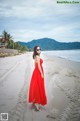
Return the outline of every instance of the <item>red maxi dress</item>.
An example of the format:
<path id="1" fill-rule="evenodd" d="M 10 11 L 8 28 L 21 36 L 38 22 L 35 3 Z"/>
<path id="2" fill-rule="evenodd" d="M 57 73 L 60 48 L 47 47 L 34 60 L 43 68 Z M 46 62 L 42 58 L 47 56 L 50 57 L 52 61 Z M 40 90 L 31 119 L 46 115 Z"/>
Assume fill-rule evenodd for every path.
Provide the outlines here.
<path id="1" fill-rule="evenodd" d="M 29 95 L 28 102 L 37 103 L 43 105 L 47 104 L 47 100 L 45 91 L 44 78 L 41 77 L 41 75 L 40 71 L 38 67 L 38 63 L 36 63 L 34 70 L 32 74 L 30 85 L 29 91 Z M 43 61 L 40 57 L 40 64 L 44 75 L 43 65 L 42 67 L 42 65 Z"/>

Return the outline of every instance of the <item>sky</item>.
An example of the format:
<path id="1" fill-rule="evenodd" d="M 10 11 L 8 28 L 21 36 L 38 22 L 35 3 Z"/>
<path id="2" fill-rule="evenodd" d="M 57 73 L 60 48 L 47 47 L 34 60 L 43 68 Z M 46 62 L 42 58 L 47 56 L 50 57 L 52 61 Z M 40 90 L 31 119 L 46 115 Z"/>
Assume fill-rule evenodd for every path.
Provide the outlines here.
<path id="1" fill-rule="evenodd" d="M 18 41 L 26 42 L 42 38 L 51 38 L 61 42 L 80 42 L 80 3 L 79 4 L 67 4 L 65 3 L 61 4 L 56 2 L 59 1 L 63 1 L 61 0 L 0 0 L 0 36 L 4 30 L 5 30 L 12 35 L 13 39 L 15 42 Z M 80 0 L 73 0 L 76 1 L 80 1 Z M 66 1 L 70 1 L 72 0 L 68 0 Z"/>

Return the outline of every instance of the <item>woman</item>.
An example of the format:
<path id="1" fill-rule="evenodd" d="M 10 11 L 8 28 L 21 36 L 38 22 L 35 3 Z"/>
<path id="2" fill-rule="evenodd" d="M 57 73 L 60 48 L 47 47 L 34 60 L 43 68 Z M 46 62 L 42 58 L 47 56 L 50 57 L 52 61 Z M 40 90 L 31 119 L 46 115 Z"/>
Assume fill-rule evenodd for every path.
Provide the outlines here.
<path id="1" fill-rule="evenodd" d="M 41 51 L 39 50 L 41 50 L 39 46 L 35 46 L 34 49 L 33 56 L 35 68 L 34 69 L 31 79 L 29 91 L 29 100 L 28 100 L 31 104 L 31 101 L 34 106 L 35 104 L 36 111 L 39 111 L 40 107 L 40 103 L 42 105 L 46 105 L 47 104 L 47 100 L 44 85 L 44 73 L 43 66 L 42 65 L 43 61 L 40 57 L 40 55 Z"/>

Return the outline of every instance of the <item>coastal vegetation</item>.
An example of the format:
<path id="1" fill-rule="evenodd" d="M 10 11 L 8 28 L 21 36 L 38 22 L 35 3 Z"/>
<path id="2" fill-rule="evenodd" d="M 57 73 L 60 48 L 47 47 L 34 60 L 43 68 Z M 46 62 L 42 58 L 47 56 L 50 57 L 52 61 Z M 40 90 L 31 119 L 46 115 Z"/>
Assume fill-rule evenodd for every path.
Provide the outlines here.
<path id="1" fill-rule="evenodd" d="M 17 42 L 14 41 L 13 37 L 10 33 L 5 30 L 4 30 L 0 36 L 0 57 L 4 57 L 9 56 L 16 55 L 24 53 L 28 51 L 30 51 L 29 47 L 28 49 L 27 46 L 23 45 L 21 45 Z"/>

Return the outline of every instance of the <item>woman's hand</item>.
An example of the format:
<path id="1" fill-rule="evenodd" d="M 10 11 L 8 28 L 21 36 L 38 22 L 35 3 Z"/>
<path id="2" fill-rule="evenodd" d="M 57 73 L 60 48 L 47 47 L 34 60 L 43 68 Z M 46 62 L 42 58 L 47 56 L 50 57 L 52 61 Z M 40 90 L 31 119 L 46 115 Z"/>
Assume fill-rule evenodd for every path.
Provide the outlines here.
<path id="1" fill-rule="evenodd" d="M 41 72 L 41 77 L 44 78 L 44 74 L 42 73 Z"/>

